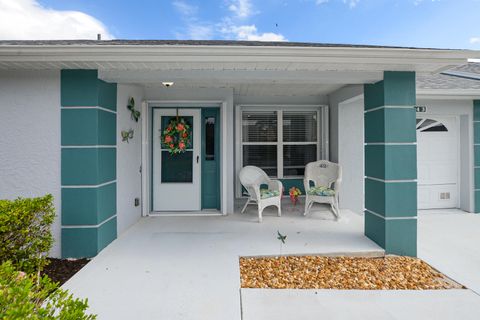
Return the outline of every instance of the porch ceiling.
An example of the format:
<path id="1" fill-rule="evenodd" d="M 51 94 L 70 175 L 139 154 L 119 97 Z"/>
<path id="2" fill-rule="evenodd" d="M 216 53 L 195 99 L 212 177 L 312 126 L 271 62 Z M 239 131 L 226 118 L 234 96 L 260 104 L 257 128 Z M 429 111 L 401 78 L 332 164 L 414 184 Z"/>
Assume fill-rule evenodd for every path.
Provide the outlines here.
<path id="1" fill-rule="evenodd" d="M 231 69 L 217 70 L 207 69 L 177 70 L 173 69 L 157 70 L 99 70 L 99 77 L 107 82 L 126 83 L 132 83 L 147 86 L 158 86 L 162 81 L 175 81 L 175 88 L 232 88 L 235 95 L 246 96 L 276 95 L 281 96 L 301 96 L 324 95 L 328 94 L 347 84 L 359 84 L 376 82 L 383 78 L 383 73 L 378 71 L 363 72 L 357 71 L 308 71 L 302 70 L 292 71 L 258 68 L 253 70 L 247 69 Z"/>

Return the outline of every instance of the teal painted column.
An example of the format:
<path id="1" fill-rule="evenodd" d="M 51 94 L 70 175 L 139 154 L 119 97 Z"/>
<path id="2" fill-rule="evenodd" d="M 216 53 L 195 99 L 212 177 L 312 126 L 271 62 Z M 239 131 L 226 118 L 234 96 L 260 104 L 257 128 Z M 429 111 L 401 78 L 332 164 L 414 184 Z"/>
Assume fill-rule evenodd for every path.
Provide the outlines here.
<path id="1" fill-rule="evenodd" d="M 475 213 L 480 213 L 480 100 L 473 100 L 474 119 L 473 123 L 474 131 L 474 189 Z"/>
<path id="2" fill-rule="evenodd" d="M 97 70 L 61 70 L 61 187 L 62 256 L 75 258 L 88 257 L 93 257 L 117 237 L 116 204 L 116 103 L 117 89 L 116 85 L 99 80 Z"/>
<path id="3" fill-rule="evenodd" d="M 364 86 L 365 111 L 364 115 L 365 127 L 365 235 L 385 249 L 387 253 L 412 256 L 417 256 L 417 198 L 416 117 L 414 107 L 416 103 L 415 72 L 385 72 L 383 81 L 372 84 L 368 84 Z"/>

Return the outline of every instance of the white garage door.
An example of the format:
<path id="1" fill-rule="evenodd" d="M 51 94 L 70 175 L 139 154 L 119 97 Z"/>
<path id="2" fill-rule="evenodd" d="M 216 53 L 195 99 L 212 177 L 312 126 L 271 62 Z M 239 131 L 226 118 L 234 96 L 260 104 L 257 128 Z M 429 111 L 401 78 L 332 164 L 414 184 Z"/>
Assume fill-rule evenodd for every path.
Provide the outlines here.
<path id="1" fill-rule="evenodd" d="M 459 155 L 458 144 L 458 122 L 456 117 L 449 117 L 445 116 L 439 117 L 431 116 L 417 117 L 417 157 L 418 179 L 418 209 L 447 208 L 454 208 L 458 207 L 458 160 Z"/>

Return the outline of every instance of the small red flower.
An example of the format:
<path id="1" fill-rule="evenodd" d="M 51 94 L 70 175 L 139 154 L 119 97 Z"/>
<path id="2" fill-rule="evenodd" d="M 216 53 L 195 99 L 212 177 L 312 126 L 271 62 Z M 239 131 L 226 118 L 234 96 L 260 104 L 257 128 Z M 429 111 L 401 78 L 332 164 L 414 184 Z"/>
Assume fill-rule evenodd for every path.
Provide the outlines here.
<path id="1" fill-rule="evenodd" d="M 185 126 L 181 123 L 177 124 L 176 130 L 177 129 L 179 131 L 183 131 L 185 128 Z"/>
<path id="2" fill-rule="evenodd" d="M 182 134 L 182 138 L 187 138 L 188 137 L 188 133 L 186 132 L 185 132 Z"/>
<path id="3" fill-rule="evenodd" d="M 170 143 L 170 141 L 171 143 L 173 139 L 172 138 L 172 137 L 167 135 L 166 137 L 165 135 L 165 139 L 164 139 L 166 144 Z"/>
<path id="4" fill-rule="evenodd" d="M 172 150 L 174 148 L 174 144 L 170 144 L 169 146 Z"/>
<path id="5" fill-rule="evenodd" d="M 180 151 L 181 150 L 184 150 L 186 145 L 185 144 L 183 141 L 181 141 L 178 146 L 179 146 Z"/>

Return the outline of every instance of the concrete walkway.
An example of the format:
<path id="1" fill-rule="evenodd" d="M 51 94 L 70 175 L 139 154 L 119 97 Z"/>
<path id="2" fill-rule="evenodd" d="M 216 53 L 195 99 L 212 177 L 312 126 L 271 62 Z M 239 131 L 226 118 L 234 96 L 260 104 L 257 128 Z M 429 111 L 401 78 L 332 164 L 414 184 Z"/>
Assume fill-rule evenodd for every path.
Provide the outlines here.
<path id="1" fill-rule="evenodd" d="M 277 229 L 287 236 L 287 242 L 282 249 L 282 254 L 303 254 L 349 252 L 382 254 L 383 250 L 363 235 L 363 218 L 348 211 L 343 212 L 344 217 L 340 222 L 333 221 L 331 213 L 324 211 L 315 213 L 306 219 L 298 212 L 285 209 L 282 217 L 276 217 L 273 211 L 267 211 L 262 224 L 257 223 L 253 209 L 244 215 L 236 214 L 224 217 L 152 217 L 143 219 L 110 245 L 63 286 L 79 297 L 88 297 L 92 312 L 99 314 L 99 320 L 108 319 L 209 319 L 236 320 L 241 318 L 240 301 L 239 256 L 266 255 L 279 255 L 281 243 L 276 238 Z"/>
<path id="2" fill-rule="evenodd" d="M 382 250 L 363 235 L 363 217 L 348 211 L 343 211 L 343 220 L 334 222 L 330 213 L 324 210 L 318 211 L 308 218 L 302 217 L 297 210 L 286 210 L 283 217 L 277 218 L 273 211 L 268 211 L 262 224 L 257 223 L 253 210 L 244 215 L 237 214 L 224 217 L 158 217 L 144 218 L 103 251 L 65 285 L 78 297 L 88 297 L 92 312 L 97 313 L 100 319 L 210 319 L 248 320 L 255 319 L 401 319 L 480 319 L 480 297 L 472 290 L 421 291 L 351 291 L 329 290 L 276 290 L 240 289 L 238 256 L 270 255 L 287 254 L 302 254 L 356 252 L 362 254 L 381 254 Z M 480 241 L 480 216 L 454 213 L 448 214 L 419 214 L 419 256 L 450 277 L 475 290 L 480 290 L 480 251 L 477 246 Z M 277 229 L 287 236 L 287 244 L 281 248 L 276 236 Z"/>
<path id="3" fill-rule="evenodd" d="M 419 212 L 418 225 L 418 256 L 453 279 L 480 294 L 480 215 L 467 213 L 459 210 L 429 210 Z"/>

